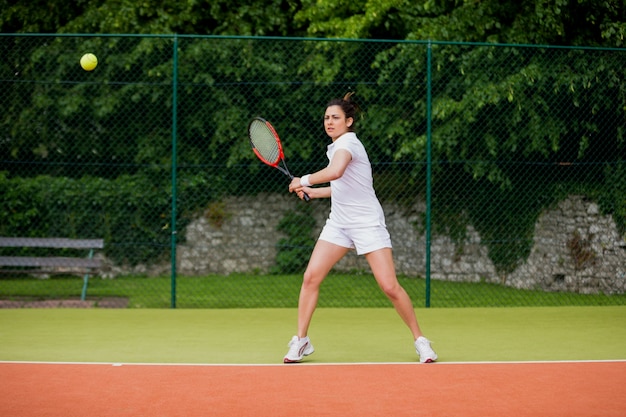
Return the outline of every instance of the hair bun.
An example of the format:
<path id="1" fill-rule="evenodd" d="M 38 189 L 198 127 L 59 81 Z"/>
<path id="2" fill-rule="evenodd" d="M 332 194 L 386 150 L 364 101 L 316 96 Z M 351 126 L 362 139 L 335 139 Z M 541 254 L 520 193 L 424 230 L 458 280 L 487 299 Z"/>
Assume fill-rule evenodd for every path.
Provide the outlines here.
<path id="1" fill-rule="evenodd" d="M 351 101 L 351 97 L 356 93 L 352 91 L 350 91 L 344 95 L 343 100 L 349 102 Z"/>

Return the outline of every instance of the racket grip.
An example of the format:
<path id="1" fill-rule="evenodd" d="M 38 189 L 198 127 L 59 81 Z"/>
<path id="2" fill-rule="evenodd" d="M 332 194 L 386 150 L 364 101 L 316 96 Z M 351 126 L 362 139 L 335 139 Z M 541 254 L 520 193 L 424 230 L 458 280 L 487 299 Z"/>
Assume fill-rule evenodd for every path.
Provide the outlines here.
<path id="1" fill-rule="evenodd" d="M 305 202 L 310 202 L 310 197 L 307 193 L 303 191 L 303 198 Z M 289 174 L 290 179 L 293 179 L 294 177 L 293 175 L 289 173 L 288 176 Z"/>

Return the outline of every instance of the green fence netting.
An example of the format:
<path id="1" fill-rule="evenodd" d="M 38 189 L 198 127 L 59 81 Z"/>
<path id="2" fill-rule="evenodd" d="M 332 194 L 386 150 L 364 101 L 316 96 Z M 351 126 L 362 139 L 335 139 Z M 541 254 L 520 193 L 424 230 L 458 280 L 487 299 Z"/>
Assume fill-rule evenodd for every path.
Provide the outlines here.
<path id="1" fill-rule="evenodd" d="M 247 141 L 246 126 L 252 117 L 261 115 L 273 123 L 282 137 L 290 170 L 298 176 L 325 167 L 327 141 L 321 124 L 327 101 L 353 90 L 364 112 L 357 127 L 372 162 L 376 189 L 385 209 L 399 277 L 418 306 L 624 304 L 626 281 L 626 50 L 514 45 L 326 39 L 185 36 L 1 34 L 0 74 L 0 237 L 103 238 L 106 246 L 94 256 L 103 260 L 103 268 L 89 280 L 88 299 L 121 298 L 131 307 L 295 307 L 301 274 L 330 207 L 328 201 L 301 202 L 288 193 L 286 177 L 256 160 Z M 321 306 L 387 306 L 363 259 L 351 253 L 338 265 L 322 288 Z M 0 273 L 0 299 L 24 300 L 77 297 L 83 285 L 63 269 L 42 276 L 11 272 Z M 48 249 L 0 248 L 1 256 L 58 254 Z M 84 53 L 95 53 L 99 63 L 93 71 L 84 71 L 78 63 Z M 84 257 L 84 253 L 61 250 L 62 254 Z"/>

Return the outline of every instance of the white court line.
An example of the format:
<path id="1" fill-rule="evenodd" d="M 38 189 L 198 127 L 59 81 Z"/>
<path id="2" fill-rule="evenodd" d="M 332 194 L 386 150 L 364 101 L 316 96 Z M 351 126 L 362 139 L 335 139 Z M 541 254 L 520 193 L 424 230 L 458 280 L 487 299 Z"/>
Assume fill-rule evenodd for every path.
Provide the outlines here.
<path id="1" fill-rule="evenodd" d="M 365 366 L 388 365 L 407 365 L 426 366 L 430 367 L 434 366 L 451 365 L 490 365 L 509 364 L 513 365 L 520 364 L 566 364 L 589 363 L 619 363 L 626 362 L 626 359 L 617 359 L 613 360 L 566 360 L 544 361 L 485 361 L 451 362 L 439 362 L 428 364 L 422 364 L 418 362 L 361 362 L 339 363 L 314 363 L 306 362 L 290 364 L 276 363 L 278 364 L 230 364 L 208 363 L 149 363 L 117 362 L 74 362 L 62 361 L 58 362 L 52 361 L 8 361 L 0 360 L 0 364 L 30 364 L 53 365 L 102 365 L 118 367 L 123 366 L 151 366 L 176 367 L 174 366 L 189 367 L 193 366 L 202 367 L 281 367 L 318 366 Z"/>

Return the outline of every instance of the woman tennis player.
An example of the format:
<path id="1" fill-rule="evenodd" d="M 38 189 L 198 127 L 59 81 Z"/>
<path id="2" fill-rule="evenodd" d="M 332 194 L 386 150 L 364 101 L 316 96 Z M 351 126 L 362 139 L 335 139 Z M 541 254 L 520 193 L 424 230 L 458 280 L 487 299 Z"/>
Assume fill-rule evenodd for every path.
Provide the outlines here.
<path id="1" fill-rule="evenodd" d="M 327 147 L 328 167 L 314 173 L 293 178 L 288 189 L 303 198 L 305 191 L 310 198 L 331 198 L 331 212 L 315 246 L 304 274 L 299 297 L 297 334 L 289 341 L 289 350 L 284 359 L 284 363 L 300 362 L 304 357 L 313 353 L 314 348 L 307 334 L 313 314 L 316 308 L 321 284 L 334 265 L 353 247 L 359 255 L 364 255 L 379 286 L 393 304 L 396 310 L 413 335 L 415 349 L 422 363 L 434 362 L 438 357 L 431 347 L 430 342 L 421 332 L 410 298 L 397 279 L 392 254 L 390 235 L 387 230 L 383 211 L 374 190 L 371 166 L 366 150 L 354 132 L 356 114 L 359 109 L 352 100 L 353 93 L 347 93 L 343 99 L 334 99 L 328 103 L 324 117 L 324 129 L 333 142 Z M 328 187 L 312 187 L 312 185 L 330 183 Z"/>

